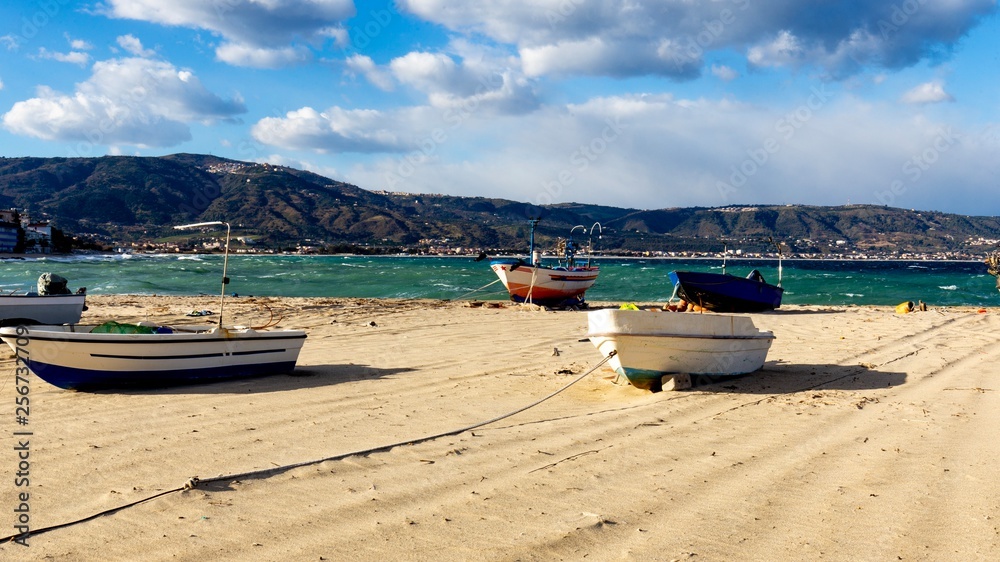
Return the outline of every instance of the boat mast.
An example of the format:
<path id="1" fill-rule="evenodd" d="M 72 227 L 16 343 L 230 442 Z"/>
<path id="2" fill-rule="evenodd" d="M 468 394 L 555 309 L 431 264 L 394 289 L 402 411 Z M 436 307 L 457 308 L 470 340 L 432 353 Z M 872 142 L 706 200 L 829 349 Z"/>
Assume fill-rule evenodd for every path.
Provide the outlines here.
<path id="1" fill-rule="evenodd" d="M 778 279 L 777 286 L 781 288 L 782 272 L 782 252 L 780 242 L 775 243 L 772 237 L 769 237 L 768 240 L 776 247 L 778 255 Z"/>
<path id="2" fill-rule="evenodd" d="M 226 240 L 224 252 L 224 260 L 222 280 L 222 286 L 220 303 L 219 322 L 220 329 L 223 324 L 223 318 L 224 302 L 226 287 L 229 282 L 229 278 L 227 277 L 228 253 L 229 249 L 231 228 L 229 222 L 217 221 L 197 223 L 176 226 L 173 228 L 181 230 L 188 229 L 211 226 L 226 226 L 227 230 Z"/>
<path id="3" fill-rule="evenodd" d="M 533 265 L 538 265 L 535 263 L 534 250 L 534 238 L 535 228 L 540 219 L 529 219 L 530 226 L 529 243 L 529 262 Z"/>

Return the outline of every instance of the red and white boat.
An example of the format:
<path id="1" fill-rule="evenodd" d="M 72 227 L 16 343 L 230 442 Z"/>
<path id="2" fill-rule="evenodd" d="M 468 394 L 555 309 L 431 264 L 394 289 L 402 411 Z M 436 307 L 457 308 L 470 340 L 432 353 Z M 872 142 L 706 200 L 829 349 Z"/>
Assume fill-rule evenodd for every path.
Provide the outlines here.
<path id="1" fill-rule="evenodd" d="M 511 300 L 515 302 L 524 302 L 547 306 L 579 306 L 585 304 L 584 294 L 595 282 L 599 273 L 599 267 L 591 265 L 588 258 L 586 265 L 577 265 L 575 256 L 579 246 L 572 240 L 572 230 L 570 237 L 566 242 L 562 257 L 557 265 L 545 266 L 540 263 L 540 257 L 534 250 L 534 227 L 538 220 L 531 220 L 531 227 L 529 256 L 533 256 L 530 263 L 520 258 L 497 258 L 491 260 L 491 268 L 497 275 L 508 291 Z M 594 227 L 601 227 L 596 223 L 591 229 L 591 235 Z"/>

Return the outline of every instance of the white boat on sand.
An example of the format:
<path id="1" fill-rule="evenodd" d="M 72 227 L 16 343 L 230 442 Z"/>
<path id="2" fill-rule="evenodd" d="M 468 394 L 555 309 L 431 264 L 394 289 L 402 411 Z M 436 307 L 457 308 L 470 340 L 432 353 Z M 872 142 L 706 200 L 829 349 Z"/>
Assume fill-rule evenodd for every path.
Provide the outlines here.
<path id="1" fill-rule="evenodd" d="M 175 228 L 191 228 L 223 225 L 227 227 L 226 245 L 218 325 L 199 326 L 161 326 L 146 322 L 132 325 L 110 322 L 97 326 L 82 326 L 71 324 L 58 326 L 21 325 L 0 328 L 0 338 L 14 350 L 18 366 L 24 365 L 40 378 L 60 388 L 83 390 L 141 387 L 156 387 L 252 377 L 293 371 L 306 336 L 302 330 L 267 331 L 246 327 L 224 327 L 222 318 L 227 283 L 226 270 L 228 260 L 229 224 L 222 222 L 205 222 Z"/>
<path id="2" fill-rule="evenodd" d="M 0 326 L 9 326 L 21 324 L 63 324 L 79 322 L 83 311 L 87 310 L 85 303 L 86 297 L 86 288 L 79 288 L 74 295 L 67 287 L 67 279 L 52 273 L 42 273 L 37 282 L 38 291 L 24 294 L 9 293 L 0 295 Z"/>
<path id="3" fill-rule="evenodd" d="M 25 364 L 36 376 L 60 388 L 79 390 L 117 389 L 140 387 L 161 387 L 292 372 L 306 337 L 305 332 L 296 330 L 260 331 L 249 328 L 222 328 L 215 326 L 156 327 L 147 325 L 121 325 L 111 332 L 95 330 L 96 326 L 65 325 L 61 326 L 24 326 L 0 328 L 0 337 L 14 350 L 19 362 Z"/>
<path id="4" fill-rule="evenodd" d="M 677 390 L 690 384 L 690 375 L 734 376 L 750 373 L 762 367 L 774 336 L 771 332 L 758 330 L 749 316 L 734 315 L 603 309 L 588 312 L 589 339 L 606 358 L 613 351 L 617 352 L 609 361 L 609 365 L 622 377 L 638 388 L 659 390 L 667 383 Z"/>
<path id="5" fill-rule="evenodd" d="M 35 324 L 62 324 L 79 322 L 85 307 L 86 294 L 50 295 L 26 294 L 6 294 L 0 296 L 0 325 Z"/>

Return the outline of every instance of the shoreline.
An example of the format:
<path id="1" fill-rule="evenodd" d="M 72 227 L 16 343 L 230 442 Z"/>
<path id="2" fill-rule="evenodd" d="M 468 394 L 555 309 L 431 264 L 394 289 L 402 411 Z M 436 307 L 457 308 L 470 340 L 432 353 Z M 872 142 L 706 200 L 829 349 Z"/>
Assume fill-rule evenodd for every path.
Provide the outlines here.
<path id="1" fill-rule="evenodd" d="M 231 250 L 229 254 L 233 257 L 274 257 L 287 256 L 317 258 L 426 258 L 475 259 L 479 254 L 349 254 L 273 253 L 239 253 Z M 158 257 L 187 255 L 202 256 L 221 256 L 224 252 L 141 252 L 137 253 L 101 252 L 75 252 L 67 254 L 0 254 L 0 260 L 43 261 L 47 258 L 68 258 L 90 256 L 145 256 Z M 984 258 L 896 258 L 880 257 L 862 258 L 840 257 L 810 257 L 788 256 L 781 258 L 781 261 L 850 262 L 947 263 L 983 263 Z M 586 255 L 578 256 L 578 260 L 582 261 L 586 259 L 601 260 L 635 260 L 680 261 L 723 260 L 723 256 L 648 256 L 599 254 L 591 256 Z M 779 261 L 778 256 L 746 257 L 726 256 L 725 261 L 740 262 Z M 499 254 L 486 259 L 519 258 L 525 254 Z M 559 256 L 549 254 L 542 254 L 541 258 L 552 260 Z"/>
<path id="2" fill-rule="evenodd" d="M 280 303 L 286 301 L 298 303 L 339 305 L 344 304 L 379 304 L 383 306 L 420 306 L 439 307 L 454 306 L 466 308 L 475 308 L 487 303 L 494 307 L 518 309 L 538 309 L 544 312 L 571 314 L 584 313 L 589 309 L 617 308 L 626 303 L 634 304 L 640 307 L 660 307 L 666 301 L 632 300 L 608 301 L 587 301 L 588 307 L 577 309 L 558 309 L 504 300 L 492 300 L 476 299 L 458 300 L 426 298 L 380 297 L 302 296 L 283 296 L 253 295 L 233 297 L 227 295 L 225 300 L 227 308 L 230 304 Z M 152 306 L 159 308 L 179 304 L 174 301 L 186 303 L 206 300 L 217 305 L 221 295 L 208 293 L 193 295 L 166 295 L 131 293 L 88 295 L 88 301 L 93 300 L 96 306 L 119 305 L 119 299 L 126 299 L 134 302 L 138 299 L 150 299 Z M 805 311 L 840 309 L 865 309 L 895 312 L 896 305 L 864 304 L 785 304 L 772 311 L 734 314 L 751 317 L 799 313 Z M 999 304 L 995 306 L 961 305 L 928 305 L 928 312 L 936 309 L 975 312 L 981 309 L 991 311 L 1000 309 Z M 705 311 L 706 314 L 732 314 Z"/>

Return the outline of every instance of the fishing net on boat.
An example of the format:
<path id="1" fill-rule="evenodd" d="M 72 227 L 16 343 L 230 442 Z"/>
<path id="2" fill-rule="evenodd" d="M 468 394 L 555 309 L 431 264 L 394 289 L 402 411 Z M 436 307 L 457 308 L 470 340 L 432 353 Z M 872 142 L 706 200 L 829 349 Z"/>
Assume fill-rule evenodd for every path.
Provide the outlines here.
<path id="1" fill-rule="evenodd" d="M 90 333 L 124 334 L 153 334 L 158 332 L 152 327 L 133 324 L 120 323 L 113 321 L 109 321 L 97 326 Z"/>

